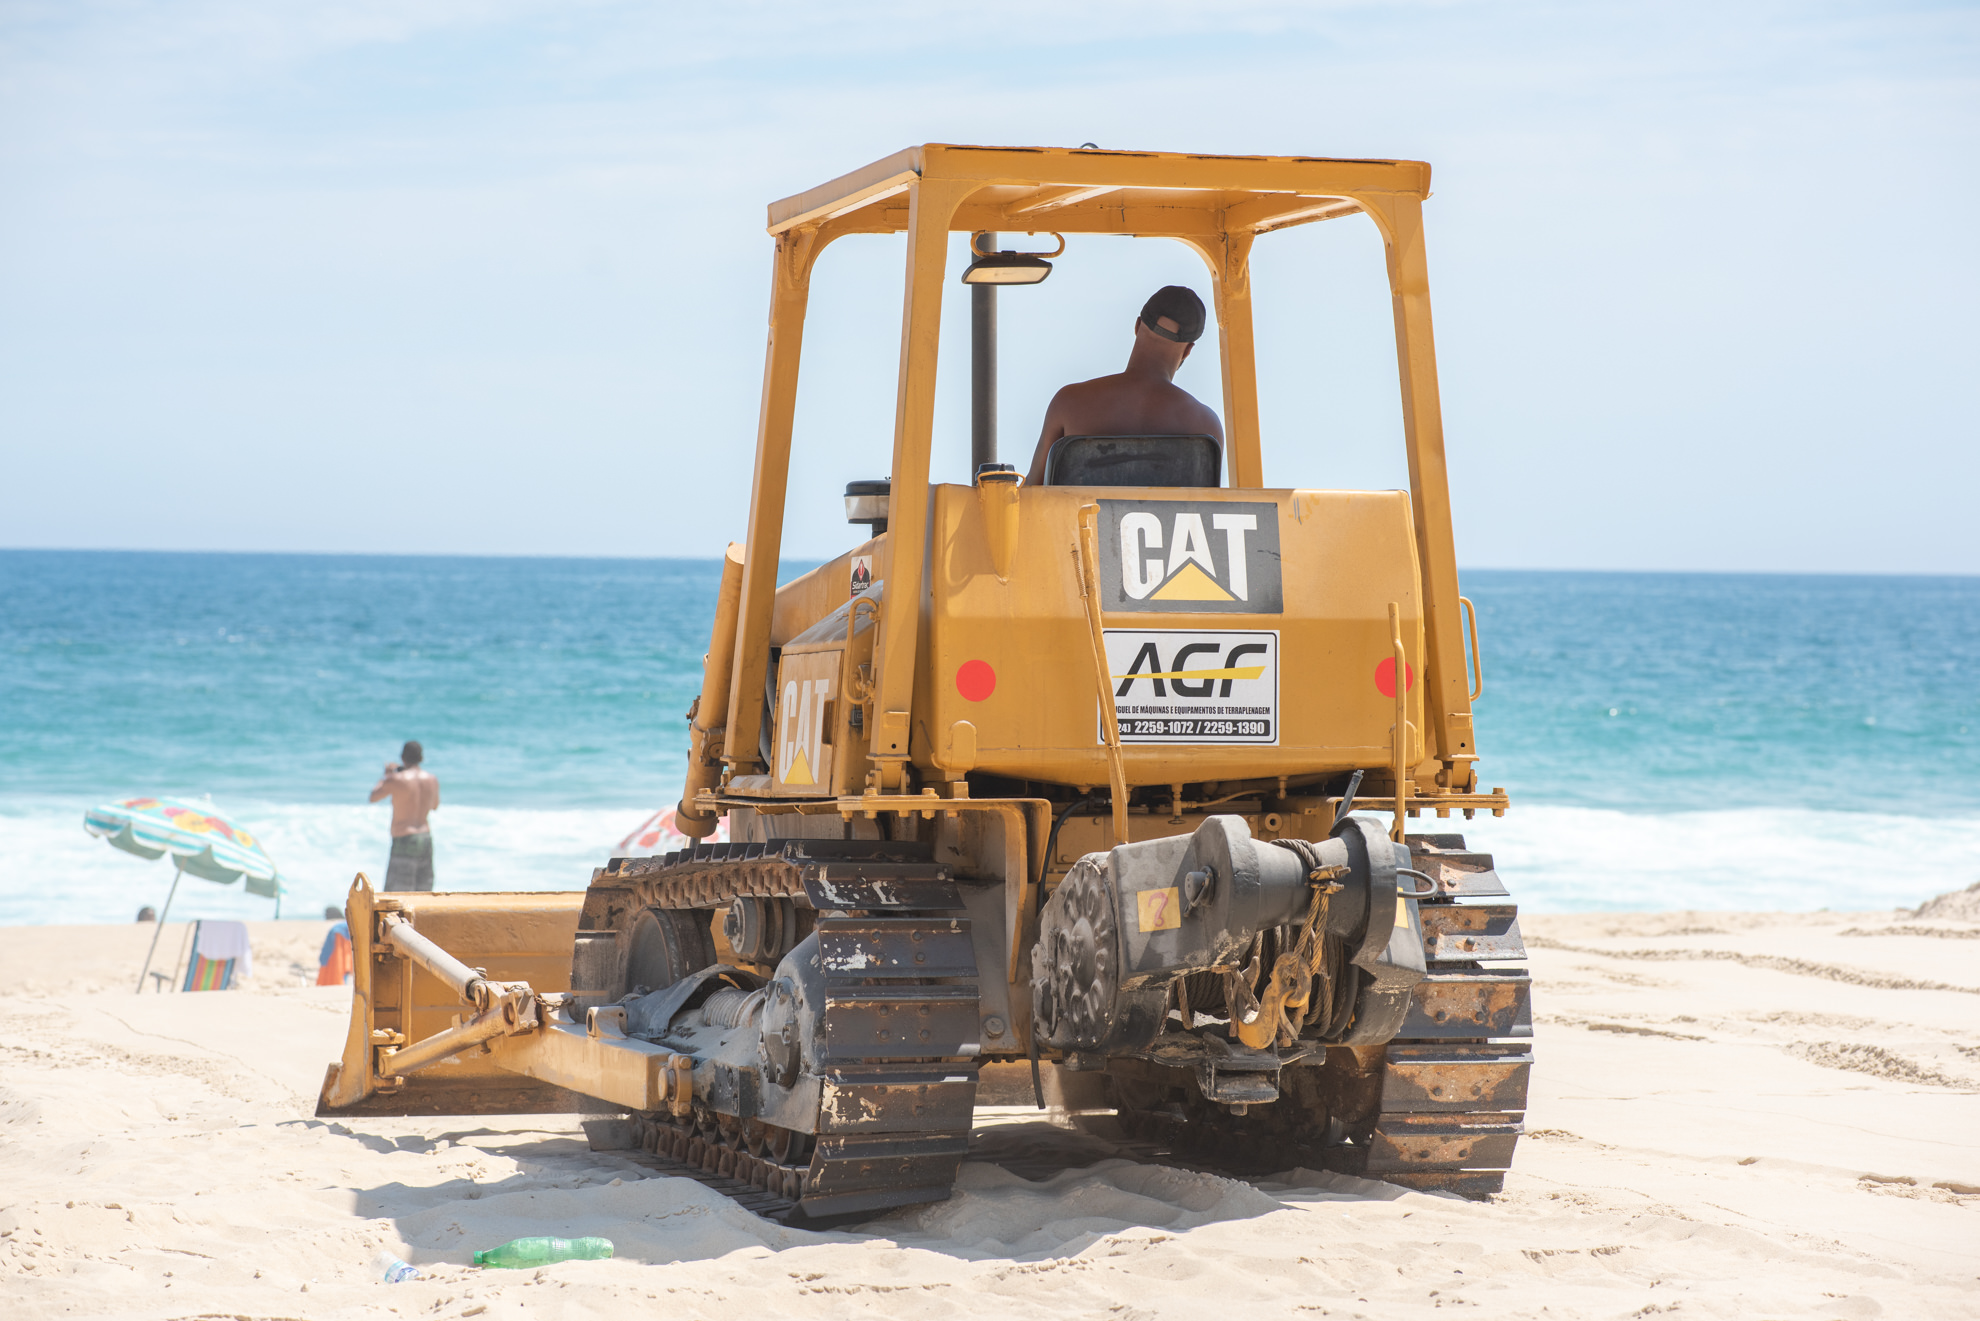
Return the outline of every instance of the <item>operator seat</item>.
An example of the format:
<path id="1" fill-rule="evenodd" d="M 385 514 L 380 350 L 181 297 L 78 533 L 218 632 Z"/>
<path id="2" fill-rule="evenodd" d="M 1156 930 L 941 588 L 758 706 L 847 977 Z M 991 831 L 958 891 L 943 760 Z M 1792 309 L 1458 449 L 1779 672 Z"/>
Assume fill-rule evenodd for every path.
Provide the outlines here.
<path id="1" fill-rule="evenodd" d="M 1204 434 L 1186 435 L 1098 436 L 1065 436 L 1054 442 L 1047 454 L 1043 482 L 1044 486 L 1110 487 L 1176 487 L 1215 488 L 1221 486 L 1222 446 L 1215 438 Z"/>

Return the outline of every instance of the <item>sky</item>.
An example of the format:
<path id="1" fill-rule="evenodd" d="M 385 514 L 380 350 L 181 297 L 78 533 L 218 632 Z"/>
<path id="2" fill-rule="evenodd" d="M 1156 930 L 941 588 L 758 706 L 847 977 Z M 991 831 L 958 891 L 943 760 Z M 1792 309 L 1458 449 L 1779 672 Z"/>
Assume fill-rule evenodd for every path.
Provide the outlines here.
<path id="1" fill-rule="evenodd" d="M 1436 171 L 1425 218 L 1460 561 L 1478 567 L 1980 574 L 1975 414 L 1980 9 L 1965 3 L 1407 1 L 1374 3 L 646 4 L 449 0 L 119 2 L 0 0 L 0 546 L 710 557 L 745 530 L 769 295 L 764 205 L 920 140 L 1427 159 Z M 1273 485 L 1388 488 L 1405 484 L 1393 340 L 1379 239 L 1362 216 L 1263 238 L 1253 266 L 1267 481 Z M 889 469 L 904 241 L 875 235 L 836 243 L 818 264 L 801 386 L 787 555 L 825 557 L 848 546 L 841 484 Z M 1134 310 L 1159 283 L 1209 284 L 1200 262 L 1172 242 L 1076 236 L 1046 284 L 1002 295 L 1002 449 L 1022 465 L 1052 391 L 1124 362 Z M 967 296 L 950 282 L 937 409 L 937 477 L 962 479 L 967 463 Z M 1207 341 L 1177 380 L 1216 403 L 1215 344 Z"/>

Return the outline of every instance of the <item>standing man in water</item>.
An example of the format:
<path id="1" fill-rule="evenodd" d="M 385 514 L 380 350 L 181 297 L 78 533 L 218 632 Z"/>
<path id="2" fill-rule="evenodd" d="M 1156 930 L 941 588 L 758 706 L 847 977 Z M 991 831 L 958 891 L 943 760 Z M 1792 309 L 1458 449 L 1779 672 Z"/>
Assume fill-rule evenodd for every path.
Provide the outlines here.
<path id="1" fill-rule="evenodd" d="M 371 792 L 369 801 L 375 803 L 388 796 L 392 799 L 391 854 L 384 887 L 386 891 L 432 891 L 434 884 L 432 837 L 428 817 L 441 804 L 437 778 L 422 768 L 423 750 L 419 741 L 408 741 L 403 745 L 400 763 L 387 763 L 381 780 Z"/>
<path id="2" fill-rule="evenodd" d="M 1222 444 L 1224 436 L 1218 415 L 1172 381 L 1206 327 L 1206 310 L 1199 296 L 1185 286 L 1166 286 L 1149 297 L 1134 325 L 1131 353 L 1123 372 L 1065 386 L 1051 400 L 1025 483 L 1033 487 L 1043 482 L 1046 459 L 1054 442 L 1066 436 L 1102 436 L 1208 434 Z"/>

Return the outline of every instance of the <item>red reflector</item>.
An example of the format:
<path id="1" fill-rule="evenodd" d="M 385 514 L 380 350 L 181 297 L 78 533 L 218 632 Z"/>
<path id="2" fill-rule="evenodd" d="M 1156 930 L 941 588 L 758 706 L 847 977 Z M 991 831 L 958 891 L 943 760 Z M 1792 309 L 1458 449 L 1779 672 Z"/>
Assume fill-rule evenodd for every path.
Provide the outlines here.
<path id="1" fill-rule="evenodd" d="M 990 697 L 996 688 L 997 677 L 993 668 L 983 660 L 973 659 L 960 666 L 956 674 L 956 687 L 961 697 L 972 702 L 980 702 Z"/>

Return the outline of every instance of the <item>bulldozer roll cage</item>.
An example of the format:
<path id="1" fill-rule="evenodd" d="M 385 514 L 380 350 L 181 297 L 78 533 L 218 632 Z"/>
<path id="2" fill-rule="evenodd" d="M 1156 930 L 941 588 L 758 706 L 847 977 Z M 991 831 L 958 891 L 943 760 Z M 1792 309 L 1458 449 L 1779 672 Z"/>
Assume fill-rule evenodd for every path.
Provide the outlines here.
<path id="1" fill-rule="evenodd" d="M 769 206 L 768 231 L 776 238 L 765 376 L 723 759 L 734 774 L 760 768 L 761 692 L 766 681 L 806 306 L 813 267 L 829 243 L 848 234 L 903 233 L 907 236 L 904 311 L 887 524 L 888 562 L 876 571 L 894 600 L 914 601 L 921 589 L 940 318 L 950 232 L 1032 231 L 1170 238 L 1197 252 L 1208 269 L 1218 330 L 1229 488 L 1264 486 L 1253 334 L 1250 253 L 1255 240 L 1278 229 L 1364 213 L 1382 234 L 1393 303 L 1416 556 L 1421 567 L 1426 720 L 1436 788 L 1471 791 L 1476 756 L 1435 362 L 1422 213 L 1431 167 L 1420 162 L 924 144 Z M 900 788 L 908 762 L 918 637 L 912 610 L 884 617 L 873 666 L 872 758 L 881 792 Z M 1464 805 L 1503 808 L 1502 796 Z"/>

